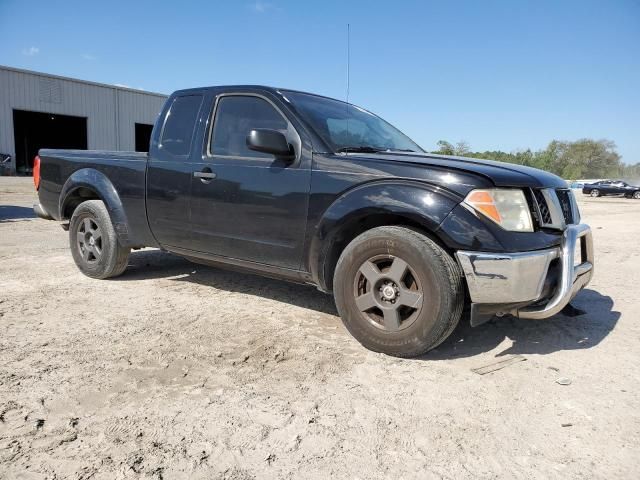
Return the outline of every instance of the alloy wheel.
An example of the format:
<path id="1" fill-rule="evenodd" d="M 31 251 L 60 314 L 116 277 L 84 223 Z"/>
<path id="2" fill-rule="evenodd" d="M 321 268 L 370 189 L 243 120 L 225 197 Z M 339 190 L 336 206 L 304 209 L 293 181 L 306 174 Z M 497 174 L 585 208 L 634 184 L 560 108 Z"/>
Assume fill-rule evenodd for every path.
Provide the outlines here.
<path id="1" fill-rule="evenodd" d="M 373 326 L 390 332 L 402 330 L 410 326 L 419 315 L 424 303 L 424 293 L 417 276 L 409 264 L 401 258 L 388 255 L 378 255 L 367 260 L 360 267 L 355 277 L 354 290 L 355 304 L 360 312 Z"/>
<path id="2" fill-rule="evenodd" d="M 103 250 L 102 233 L 100 227 L 93 218 L 85 217 L 83 221 L 78 224 L 77 233 L 77 238 L 78 248 L 82 256 L 83 261 L 89 264 L 92 264 L 100 260 Z"/>

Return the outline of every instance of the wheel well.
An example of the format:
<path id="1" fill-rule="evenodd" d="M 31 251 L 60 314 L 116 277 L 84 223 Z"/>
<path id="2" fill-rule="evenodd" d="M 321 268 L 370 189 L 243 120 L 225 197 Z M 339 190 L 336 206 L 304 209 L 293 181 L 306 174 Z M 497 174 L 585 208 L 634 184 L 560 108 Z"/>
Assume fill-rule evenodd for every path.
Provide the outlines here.
<path id="1" fill-rule="evenodd" d="M 381 214 L 377 215 L 370 215 L 356 220 L 343 227 L 334 239 L 331 246 L 324 259 L 323 266 L 323 281 L 326 291 L 332 291 L 333 278 L 334 272 L 339 258 L 342 252 L 351 241 L 364 232 L 373 228 L 384 226 L 403 226 L 414 230 L 430 238 L 451 255 L 453 255 L 453 251 L 449 248 L 431 231 L 422 224 L 405 217 L 392 214 Z"/>
<path id="2" fill-rule="evenodd" d="M 70 219 L 78 205 L 87 200 L 102 200 L 100 196 L 92 189 L 84 187 L 80 187 L 72 191 L 68 196 L 63 207 L 63 211 L 61 213 L 62 219 Z"/>

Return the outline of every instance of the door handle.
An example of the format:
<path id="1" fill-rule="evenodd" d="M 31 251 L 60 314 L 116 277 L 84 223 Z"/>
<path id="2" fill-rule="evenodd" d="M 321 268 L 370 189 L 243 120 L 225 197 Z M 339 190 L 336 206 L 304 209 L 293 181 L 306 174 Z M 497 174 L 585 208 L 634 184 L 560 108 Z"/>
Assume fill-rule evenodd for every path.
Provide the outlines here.
<path id="1" fill-rule="evenodd" d="M 204 181 L 211 180 L 216 178 L 216 174 L 213 172 L 209 170 L 210 171 L 203 171 L 195 172 L 193 173 L 194 177 L 199 178 Z"/>
<path id="2" fill-rule="evenodd" d="M 212 179 L 216 178 L 216 174 L 212 172 L 194 172 L 194 177 L 204 179 Z"/>

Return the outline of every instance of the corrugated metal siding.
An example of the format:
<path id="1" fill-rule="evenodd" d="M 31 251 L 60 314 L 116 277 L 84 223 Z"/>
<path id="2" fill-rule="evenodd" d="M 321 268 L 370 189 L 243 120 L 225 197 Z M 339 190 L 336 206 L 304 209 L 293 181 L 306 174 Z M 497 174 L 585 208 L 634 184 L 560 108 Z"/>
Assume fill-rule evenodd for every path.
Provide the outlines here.
<path id="1" fill-rule="evenodd" d="M 119 134 L 120 150 L 134 150 L 135 146 L 135 123 L 154 124 L 156 119 L 160 112 L 166 98 L 162 98 L 160 101 L 149 101 L 148 96 L 144 96 L 137 93 L 125 90 L 116 90 L 116 94 L 118 99 L 118 109 L 119 119 L 118 126 Z"/>
<path id="2" fill-rule="evenodd" d="M 12 155 L 15 169 L 15 152 L 13 122 L 13 109 L 87 117 L 87 137 L 89 149 L 124 150 L 135 150 L 135 123 L 153 124 L 167 97 L 158 94 L 134 91 L 122 88 L 8 68 L 0 66 L 0 152 Z"/>

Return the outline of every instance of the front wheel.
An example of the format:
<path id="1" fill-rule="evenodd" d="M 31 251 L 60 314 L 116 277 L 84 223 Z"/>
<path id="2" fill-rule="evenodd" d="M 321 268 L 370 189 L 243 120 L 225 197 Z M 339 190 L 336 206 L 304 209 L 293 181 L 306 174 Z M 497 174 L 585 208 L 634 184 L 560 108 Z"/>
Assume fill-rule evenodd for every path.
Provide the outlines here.
<path id="1" fill-rule="evenodd" d="M 590 192 L 590 196 L 593 197 L 599 197 L 600 195 L 600 191 L 598 189 L 594 189 Z"/>
<path id="2" fill-rule="evenodd" d="M 126 248 L 120 245 L 105 204 L 99 200 L 89 200 L 80 204 L 75 210 L 70 220 L 69 233 L 70 246 L 73 258 L 78 268 L 86 275 L 93 278 L 104 279 L 117 276 L 123 273 L 127 266 L 130 252 L 130 248 Z"/>
<path id="3" fill-rule="evenodd" d="M 385 226 L 372 229 L 360 235 L 346 247 L 339 259 L 334 276 L 334 295 L 338 311 L 347 329 L 358 341 L 371 350 L 401 357 L 415 357 L 433 349 L 447 338 L 458 323 L 464 304 L 464 291 L 461 272 L 458 265 L 450 255 L 429 238 L 409 228 L 394 226 Z"/>

